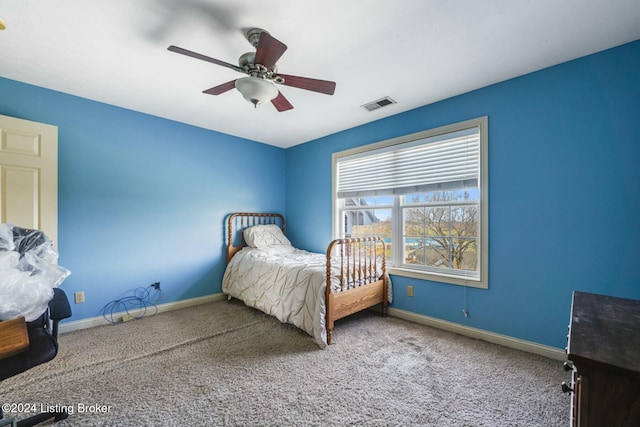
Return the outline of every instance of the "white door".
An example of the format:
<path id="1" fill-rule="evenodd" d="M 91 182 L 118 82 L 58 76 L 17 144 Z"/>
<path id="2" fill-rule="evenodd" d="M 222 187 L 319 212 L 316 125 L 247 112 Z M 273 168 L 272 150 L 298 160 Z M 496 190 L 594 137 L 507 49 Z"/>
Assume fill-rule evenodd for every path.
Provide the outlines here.
<path id="1" fill-rule="evenodd" d="M 25 228 L 43 230 L 57 247 L 57 203 L 58 173 L 57 169 L 58 159 L 58 128 L 54 126 L 0 115 L 0 223 L 8 223 Z"/>

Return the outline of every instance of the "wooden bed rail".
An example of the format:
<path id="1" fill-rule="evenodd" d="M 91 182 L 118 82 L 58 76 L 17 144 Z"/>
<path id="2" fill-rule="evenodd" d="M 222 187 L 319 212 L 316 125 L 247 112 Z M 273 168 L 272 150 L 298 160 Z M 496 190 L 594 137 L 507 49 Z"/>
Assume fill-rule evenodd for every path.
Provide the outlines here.
<path id="1" fill-rule="evenodd" d="M 338 276 L 340 284 L 340 291 L 343 291 L 351 287 L 355 287 L 379 280 L 379 270 L 386 271 L 385 258 L 385 242 L 378 236 L 371 236 L 367 237 L 362 237 L 335 239 L 329 245 L 327 249 L 327 284 L 335 274 L 334 268 L 339 267 L 340 274 Z M 338 256 L 340 265 L 332 265 L 332 259 Z"/>
<path id="2" fill-rule="evenodd" d="M 363 237 L 336 239 L 329 243 L 326 254 L 326 276 L 325 299 L 326 313 L 325 322 L 327 337 L 327 344 L 331 344 L 335 321 L 354 313 L 374 306 L 378 304 L 382 304 L 382 316 L 387 317 L 388 289 L 389 284 L 386 269 L 385 242 L 378 236 L 374 237 Z M 340 289 L 334 292 L 332 288 L 333 281 L 337 276 Z M 336 268 L 338 272 L 336 277 Z"/>
<path id="3" fill-rule="evenodd" d="M 276 213 L 257 213 L 237 212 L 229 215 L 227 219 L 227 264 L 233 256 L 245 246 L 243 231 L 248 227 L 256 225 L 265 225 L 272 224 L 279 225 L 286 236 L 286 227 L 283 215 Z M 239 246 L 234 246 L 234 237 L 239 240 Z"/>

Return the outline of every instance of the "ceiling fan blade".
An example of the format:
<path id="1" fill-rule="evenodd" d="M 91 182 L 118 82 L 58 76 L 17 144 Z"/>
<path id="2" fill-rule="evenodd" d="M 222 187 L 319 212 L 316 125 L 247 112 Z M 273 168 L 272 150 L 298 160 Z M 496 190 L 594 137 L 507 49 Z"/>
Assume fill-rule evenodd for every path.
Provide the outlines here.
<path id="1" fill-rule="evenodd" d="M 198 59 L 209 62 L 229 68 L 240 72 L 245 73 L 244 69 L 238 66 L 213 58 L 191 51 L 186 49 L 171 45 L 167 50 L 178 53 Z"/>
<path id="2" fill-rule="evenodd" d="M 279 83 L 284 85 L 312 91 L 322 93 L 329 95 L 334 95 L 336 84 L 336 82 L 308 78 L 283 74 L 278 73 L 277 77 L 281 77 L 285 80 Z"/>
<path id="3" fill-rule="evenodd" d="M 212 95 L 219 95 L 230 90 L 235 88 L 235 84 L 236 80 L 233 80 L 222 84 L 203 91 L 203 93 L 209 94 Z"/>
<path id="4" fill-rule="evenodd" d="M 286 45 L 273 37 L 268 32 L 261 32 L 259 41 L 254 61 L 254 63 L 264 65 L 268 70 L 272 70 L 278 60 L 287 49 Z"/>
<path id="5" fill-rule="evenodd" d="M 271 100 L 272 103 L 279 113 L 280 112 L 281 112 L 289 110 L 294 108 L 291 103 L 287 100 L 281 92 L 279 92 L 277 97 Z"/>

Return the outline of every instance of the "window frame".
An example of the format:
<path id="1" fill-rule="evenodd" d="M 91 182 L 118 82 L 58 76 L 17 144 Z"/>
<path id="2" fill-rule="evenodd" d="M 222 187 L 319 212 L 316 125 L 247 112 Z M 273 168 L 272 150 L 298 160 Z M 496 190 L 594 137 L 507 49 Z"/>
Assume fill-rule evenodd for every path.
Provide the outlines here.
<path id="1" fill-rule="evenodd" d="M 337 152 L 332 154 L 332 232 L 333 238 L 339 238 L 341 234 L 341 205 L 337 192 L 337 166 L 339 159 L 369 152 L 393 146 L 399 146 L 422 139 L 436 137 L 473 128 L 477 128 L 479 132 L 479 154 L 478 189 L 480 223 L 478 233 L 479 265 L 480 271 L 478 278 L 472 278 L 441 272 L 427 271 L 417 268 L 411 268 L 403 264 L 402 235 L 401 227 L 403 205 L 397 200 L 403 196 L 396 195 L 392 210 L 392 256 L 387 269 L 390 274 L 419 279 L 477 288 L 488 289 L 488 242 L 489 238 L 488 229 L 489 220 L 488 211 L 488 116 L 477 118 L 410 134 Z"/>

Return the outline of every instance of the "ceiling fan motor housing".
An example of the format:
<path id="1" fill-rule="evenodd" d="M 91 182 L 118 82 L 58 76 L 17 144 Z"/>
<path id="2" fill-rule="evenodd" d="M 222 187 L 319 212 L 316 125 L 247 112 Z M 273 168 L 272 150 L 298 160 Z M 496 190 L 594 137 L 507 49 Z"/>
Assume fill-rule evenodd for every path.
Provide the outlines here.
<path id="1" fill-rule="evenodd" d="M 245 67 L 251 64 L 254 64 L 255 58 L 255 52 L 247 52 L 240 56 L 239 61 L 239 65 L 244 68 Z"/>

